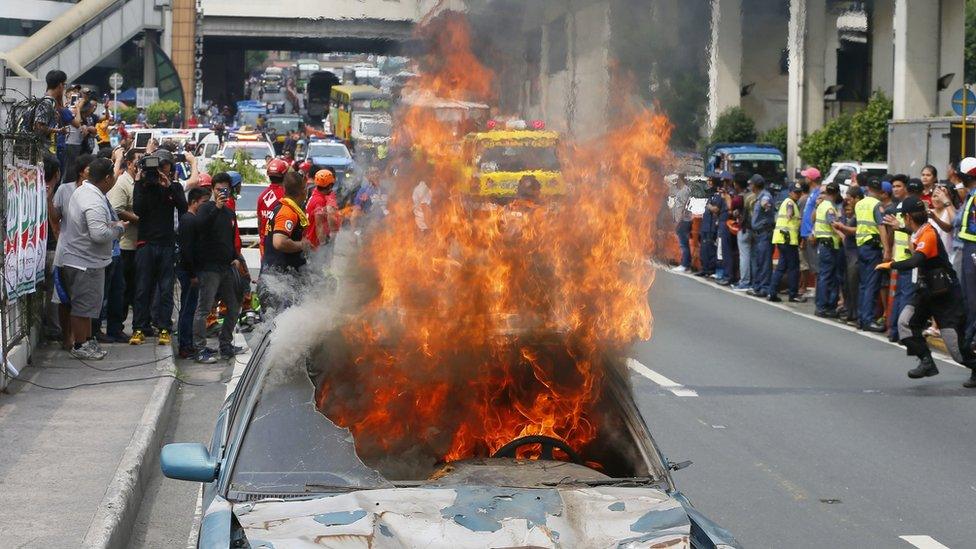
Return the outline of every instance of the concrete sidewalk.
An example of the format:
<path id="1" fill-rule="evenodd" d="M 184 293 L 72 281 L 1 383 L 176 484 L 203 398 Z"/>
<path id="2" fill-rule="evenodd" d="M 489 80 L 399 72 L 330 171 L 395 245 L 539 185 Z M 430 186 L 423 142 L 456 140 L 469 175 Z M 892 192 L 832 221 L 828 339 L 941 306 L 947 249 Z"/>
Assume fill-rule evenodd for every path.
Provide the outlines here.
<path id="1" fill-rule="evenodd" d="M 109 354 L 104 361 L 80 362 L 52 344 L 38 349 L 33 362 L 0 398 L 0 531 L 0 547 L 123 547 L 135 519 L 146 478 L 157 466 L 158 452 L 178 383 L 171 349 L 148 343 L 142 346 L 104 345 Z"/>

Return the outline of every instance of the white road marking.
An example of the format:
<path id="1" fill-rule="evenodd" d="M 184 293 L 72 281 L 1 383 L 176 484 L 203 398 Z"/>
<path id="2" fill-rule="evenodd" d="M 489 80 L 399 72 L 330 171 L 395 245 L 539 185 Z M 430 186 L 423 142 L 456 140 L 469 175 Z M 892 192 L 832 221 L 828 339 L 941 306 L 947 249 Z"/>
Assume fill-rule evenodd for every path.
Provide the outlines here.
<path id="1" fill-rule="evenodd" d="M 233 393 L 251 357 L 251 350 L 243 334 L 238 332 L 234 334 L 233 345 L 244 347 L 247 350 L 241 354 L 236 356 L 234 366 L 231 377 L 226 384 L 225 393 L 225 399 Z"/>
<path id="2" fill-rule="evenodd" d="M 859 335 L 897 348 L 904 352 L 904 348 L 901 344 L 889 341 L 885 335 L 861 331 L 855 327 L 831 319 L 821 318 L 814 315 L 800 311 L 783 303 L 773 303 L 764 298 L 749 295 L 745 293 L 732 291 L 726 287 L 718 286 L 701 277 L 698 277 L 688 273 L 681 273 L 662 266 L 658 268 L 658 272 L 664 272 L 692 280 L 706 286 L 729 294 L 759 302 L 771 307 L 777 308 L 801 317 Z M 937 350 L 932 350 L 933 357 L 946 364 L 968 370 L 968 367 L 956 363 L 952 357 L 947 354 Z"/>
<path id="3" fill-rule="evenodd" d="M 680 397 L 699 397 L 698 393 L 694 389 L 689 389 L 659 373 L 652 370 L 633 358 L 627 358 L 627 365 L 630 369 Z"/>
<path id="4" fill-rule="evenodd" d="M 920 549 L 949 549 L 948 547 L 940 543 L 931 537 L 923 535 L 904 535 L 899 538 Z"/>
<path id="5" fill-rule="evenodd" d="M 202 519 L 202 499 L 203 489 L 202 484 L 199 490 L 194 513 L 194 517 L 187 542 L 187 549 L 196 549 L 198 546 L 198 540 Z"/>

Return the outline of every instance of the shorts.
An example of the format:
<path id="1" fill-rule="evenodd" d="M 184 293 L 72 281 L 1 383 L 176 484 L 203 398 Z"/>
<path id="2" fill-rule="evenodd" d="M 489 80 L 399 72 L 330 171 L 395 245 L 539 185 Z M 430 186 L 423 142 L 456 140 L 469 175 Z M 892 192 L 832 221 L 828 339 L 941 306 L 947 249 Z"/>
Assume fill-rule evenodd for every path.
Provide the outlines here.
<path id="1" fill-rule="evenodd" d="M 96 319 L 100 317 L 103 302 L 104 290 L 105 268 L 90 268 L 83 270 L 68 266 L 59 267 L 61 282 L 69 300 L 70 316 Z"/>

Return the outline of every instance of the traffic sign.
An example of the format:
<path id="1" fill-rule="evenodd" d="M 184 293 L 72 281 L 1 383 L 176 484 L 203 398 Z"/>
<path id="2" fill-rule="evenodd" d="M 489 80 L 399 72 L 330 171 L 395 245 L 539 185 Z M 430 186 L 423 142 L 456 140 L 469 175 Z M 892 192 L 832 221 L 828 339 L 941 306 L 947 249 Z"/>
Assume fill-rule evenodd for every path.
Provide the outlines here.
<path id="1" fill-rule="evenodd" d="M 121 89 L 123 82 L 123 78 L 121 74 L 117 72 L 110 74 L 109 83 L 112 89 L 117 90 Z"/>
<path id="2" fill-rule="evenodd" d="M 976 95 L 969 88 L 964 88 L 956 91 L 952 97 L 952 105 L 953 109 L 958 116 L 969 116 L 976 112 Z M 964 94 L 965 92 L 965 115 L 963 112 Z"/>

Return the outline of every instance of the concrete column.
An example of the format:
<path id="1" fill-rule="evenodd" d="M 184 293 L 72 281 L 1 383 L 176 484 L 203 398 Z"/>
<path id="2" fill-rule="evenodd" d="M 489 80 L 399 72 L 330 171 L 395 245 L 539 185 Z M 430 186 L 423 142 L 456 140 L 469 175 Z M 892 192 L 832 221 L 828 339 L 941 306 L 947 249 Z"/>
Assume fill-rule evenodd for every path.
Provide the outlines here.
<path id="1" fill-rule="evenodd" d="M 966 4 L 965 0 L 941 0 L 941 44 L 939 77 L 953 72 L 955 76 L 947 89 L 939 93 L 937 114 L 941 115 L 952 111 L 951 98 L 955 90 L 961 88 L 964 81 L 965 18 Z"/>
<path id="2" fill-rule="evenodd" d="M 742 0 L 712 0 L 711 29 L 711 41 L 709 67 L 709 134 L 715 125 L 720 114 L 728 108 L 740 105 L 742 58 Z"/>
<path id="3" fill-rule="evenodd" d="M 894 25 L 895 43 L 893 90 L 894 119 L 902 119 L 934 116 L 937 112 L 938 106 L 937 81 L 940 67 L 939 60 L 940 49 L 939 45 L 941 16 L 938 3 L 931 0 L 896 0 Z"/>
<path id="4" fill-rule="evenodd" d="M 798 148 L 804 134 L 820 129 L 824 122 L 824 105 L 826 36 L 827 17 L 825 0 L 790 0 L 790 19 L 788 36 L 789 62 L 788 131 L 788 141 L 787 154 L 788 172 L 792 174 L 799 163 Z"/>
<path id="5" fill-rule="evenodd" d="M 155 59 L 155 50 L 159 47 L 157 42 L 158 38 L 154 31 L 146 31 L 144 34 L 144 58 L 143 87 L 157 87 L 157 79 Z"/>
<path id="6" fill-rule="evenodd" d="M 883 91 L 889 98 L 893 95 L 894 42 L 894 0 L 874 0 L 874 5 L 870 20 L 872 67 L 871 83 L 872 91 L 879 90 Z"/>

